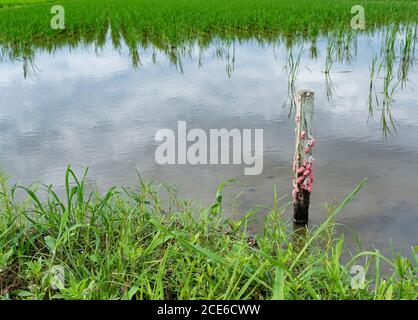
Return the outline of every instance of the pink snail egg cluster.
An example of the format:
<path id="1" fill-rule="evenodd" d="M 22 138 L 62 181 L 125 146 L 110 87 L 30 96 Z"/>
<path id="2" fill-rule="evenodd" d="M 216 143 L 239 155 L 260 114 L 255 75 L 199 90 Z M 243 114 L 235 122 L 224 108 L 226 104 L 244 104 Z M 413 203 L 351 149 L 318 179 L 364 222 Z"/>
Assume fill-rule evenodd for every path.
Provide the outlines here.
<path id="1" fill-rule="evenodd" d="M 293 180 L 293 187 L 292 196 L 295 201 L 300 191 L 301 190 L 305 190 L 311 193 L 313 184 L 315 179 L 314 176 L 313 167 L 315 160 L 311 154 L 312 149 L 315 145 L 316 141 L 312 138 L 306 141 L 306 132 L 302 131 L 300 135 L 300 139 L 304 141 L 304 151 L 307 156 L 300 165 L 297 169 L 297 164 L 300 160 L 300 156 L 298 155 L 297 159 L 294 159 L 293 166 L 293 171 L 297 174 L 297 178 Z"/>

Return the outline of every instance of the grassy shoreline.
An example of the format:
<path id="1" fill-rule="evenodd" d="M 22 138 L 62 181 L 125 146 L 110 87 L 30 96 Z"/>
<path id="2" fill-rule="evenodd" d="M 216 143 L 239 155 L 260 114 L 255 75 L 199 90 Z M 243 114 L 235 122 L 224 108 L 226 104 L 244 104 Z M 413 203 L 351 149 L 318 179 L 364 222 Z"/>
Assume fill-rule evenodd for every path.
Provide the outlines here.
<path id="1" fill-rule="evenodd" d="M 248 219 L 257 212 L 250 212 L 240 220 L 222 219 L 222 185 L 213 205 L 197 212 L 189 202 L 179 200 L 172 194 L 161 200 L 157 186 L 140 181 L 138 189 L 111 189 L 104 195 L 85 193 L 85 178 L 78 180 L 69 168 L 66 174 L 66 198 L 60 200 L 51 187 L 46 188 L 48 200 L 41 202 L 33 188 L 7 187 L 5 178 L 1 177 L 0 254 L 0 299 L 417 299 L 416 247 L 411 260 L 400 255 L 388 259 L 377 252 L 356 252 L 351 261 L 344 265 L 340 260 L 343 249 L 343 236 L 335 238 L 333 234 L 333 219 L 358 192 L 362 185 L 358 187 L 338 206 L 333 209 L 328 219 L 320 226 L 310 229 L 305 236 L 297 236 L 282 219 L 283 208 L 276 201 L 266 218 L 264 233 L 250 238 L 247 233 Z M 357 264 L 365 266 L 366 280 L 364 289 L 352 289 L 350 268 Z M 19 190 L 27 193 L 28 201 L 16 202 L 13 197 Z M 380 273 L 381 264 L 388 264 L 394 272 L 385 276 Z M 64 273 L 63 280 L 54 276 L 57 268 Z M 366 271 L 374 268 L 375 274 Z"/>

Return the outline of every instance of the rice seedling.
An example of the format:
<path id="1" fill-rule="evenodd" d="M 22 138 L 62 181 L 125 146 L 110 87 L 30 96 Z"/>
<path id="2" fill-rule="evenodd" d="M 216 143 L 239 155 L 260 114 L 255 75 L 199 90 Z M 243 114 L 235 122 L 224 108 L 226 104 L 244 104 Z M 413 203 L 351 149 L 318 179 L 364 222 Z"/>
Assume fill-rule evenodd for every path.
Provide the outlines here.
<path id="1" fill-rule="evenodd" d="M 373 117 L 374 112 L 373 111 L 373 97 L 377 107 L 379 103 L 375 86 L 375 79 L 378 74 L 379 74 L 381 66 L 381 63 L 379 66 L 378 70 L 376 70 L 378 60 L 377 56 L 374 56 L 371 65 L 369 69 L 370 74 L 369 91 L 368 105 L 369 109 L 369 117 Z"/>
<path id="2" fill-rule="evenodd" d="M 304 48 L 300 48 L 295 58 L 292 50 L 287 51 L 287 59 L 286 64 L 283 69 L 286 71 L 288 80 L 288 96 L 286 100 L 283 105 L 284 108 L 289 100 L 290 104 L 289 111 L 289 117 L 290 117 L 294 108 L 296 108 L 296 88 L 295 84 L 300 68 L 300 64 L 302 56 L 304 52 Z"/>
<path id="3" fill-rule="evenodd" d="M 329 66 L 326 65 L 325 72 L 329 73 L 334 60 L 341 64 L 345 62 L 349 63 L 356 58 L 357 54 L 357 38 L 358 32 L 348 31 L 338 32 L 332 36 L 328 37 L 328 51 L 327 55 L 329 58 Z"/>
<path id="4" fill-rule="evenodd" d="M 381 121 L 383 133 L 385 137 L 392 132 L 392 128 L 396 133 L 396 127 L 397 123 L 393 115 L 392 110 L 392 104 L 394 100 L 394 95 L 396 90 L 400 83 L 400 80 L 397 80 L 394 75 L 388 72 L 384 79 L 383 98 L 381 116 Z"/>
<path id="5" fill-rule="evenodd" d="M 331 76 L 329 73 L 325 73 L 325 90 L 328 102 L 329 101 L 331 100 L 335 90 L 332 80 Z"/>
<path id="6" fill-rule="evenodd" d="M 412 67 L 413 69 L 414 61 L 413 62 L 414 57 L 415 43 L 417 35 L 417 26 L 413 27 L 409 26 L 406 26 L 404 31 L 405 35 L 404 34 L 405 39 L 401 41 L 400 46 L 399 64 L 398 71 L 398 78 L 400 81 L 402 89 L 404 88 L 408 80 L 408 75 Z"/>
<path id="7" fill-rule="evenodd" d="M 381 96 L 381 113 L 380 118 L 383 135 L 386 139 L 389 133 L 396 132 L 398 124 L 393 113 L 392 107 L 395 100 L 394 98 L 398 88 L 404 89 L 408 79 L 408 75 L 414 64 L 415 56 L 415 46 L 414 39 L 416 36 L 416 25 L 412 26 L 404 26 L 403 30 L 398 26 L 390 26 L 384 30 L 384 40 L 381 48 L 380 63 L 377 55 L 373 57 L 370 68 L 369 96 L 368 100 L 369 116 L 372 117 L 374 112 L 374 104 L 379 108 L 379 97 L 376 91 L 376 83 L 379 79 L 382 72 L 383 73 Z M 400 41 L 396 41 L 400 36 L 405 37 Z M 397 50 L 399 50 L 399 56 L 396 55 Z M 395 71 L 397 67 L 397 72 L 395 75 Z"/>
<path id="8" fill-rule="evenodd" d="M 318 57 L 318 53 L 317 44 L 315 40 L 314 39 L 311 43 L 309 51 L 309 58 L 312 60 L 316 60 Z"/>
<path id="9" fill-rule="evenodd" d="M 335 47 L 335 42 L 330 40 L 329 40 L 327 44 L 327 51 L 326 55 L 325 68 L 324 72 L 325 74 L 329 74 L 334 63 Z"/>

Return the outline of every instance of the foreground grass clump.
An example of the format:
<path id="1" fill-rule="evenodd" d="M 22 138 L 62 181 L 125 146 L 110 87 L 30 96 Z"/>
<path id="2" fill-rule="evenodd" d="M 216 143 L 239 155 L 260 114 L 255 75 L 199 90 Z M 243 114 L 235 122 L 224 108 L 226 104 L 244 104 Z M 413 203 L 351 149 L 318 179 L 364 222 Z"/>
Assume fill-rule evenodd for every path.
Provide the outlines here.
<path id="1" fill-rule="evenodd" d="M 164 201 L 160 200 L 158 188 L 140 181 L 139 189 L 109 190 L 103 197 L 93 193 L 86 197 L 85 178 L 79 181 L 69 168 L 66 177 L 66 197 L 61 200 L 51 188 L 47 188 L 48 199 L 42 204 L 33 189 L 19 188 L 7 188 L 5 179 L 1 178 L 0 251 L 0 297 L 6 299 L 239 299 L 417 299 L 416 263 L 400 255 L 390 260 L 375 252 L 358 253 L 346 266 L 340 263 L 344 238 L 332 239 L 332 220 L 360 189 L 361 185 L 338 207 L 334 209 L 323 225 L 299 237 L 291 233 L 281 218 L 284 208 L 277 207 L 277 201 L 266 218 L 264 233 L 253 238 L 248 236 L 246 231 L 251 212 L 241 220 L 221 219 L 222 184 L 212 207 L 198 211 L 188 202 L 177 200 L 168 187 Z M 375 275 L 367 275 L 364 289 L 352 289 L 350 267 L 356 264 L 375 269 Z M 394 273 L 383 277 L 379 271 L 382 263 L 389 264 Z M 28 194 L 28 200 L 18 203 L 13 199 L 19 190 Z M 416 260 L 416 249 L 412 255 Z"/>

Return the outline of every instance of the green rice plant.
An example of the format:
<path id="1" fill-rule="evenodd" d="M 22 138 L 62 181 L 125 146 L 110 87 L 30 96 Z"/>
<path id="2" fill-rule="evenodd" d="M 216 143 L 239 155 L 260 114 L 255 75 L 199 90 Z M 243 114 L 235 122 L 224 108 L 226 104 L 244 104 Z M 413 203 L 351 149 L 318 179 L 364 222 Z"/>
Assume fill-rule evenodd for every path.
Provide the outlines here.
<path id="1" fill-rule="evenodd" d="M 327 51 L 326 55 L 325 68 L 324 72 L 325 74 L 329 74 L 334 63 L 334 57 L 336 49 L 335 48 L 335 42 L 329 39 L 327 45 Z"/>
<path id="2" fill-rule="evenodd" d="M 376 90 L 376 83 L 379 79 L 383 71 L 381 98 L 381 113 L 380 118 L 383 135 L 386 139 L 389 133 L 396 132 L 398 124 L 394 116 L 392 107 L 395 100 L 394 98 L 398 88 L 404 89 L 408 79 L 408 74 L 414 65 L 415 45 L 414 40 L 416 37 L 416 25 L 411 26 L 407 25 L 402 29 L 398 26 L 389 26 L 384 31 L 384 40 L 381 49 L 381 61 L 378 63 L 378 57 L 374 55 L 370 68 L 370 79 L 368 104 L 369 112 L 369 117 L 373 116 L 374 105 L 380 106 L 378 94 Z M 404 36 L 403 40 L 397 42 L 398 36 Z M 398 48 L 400 53 L 398 57 L 396 54 Z M 397 75 L 394 73 L 397 67 Z"/>
<path id="3" fill-rule="evenodd" d="M 369 87 L 369 96 L 368 101 L 369 113 L 369 117 L 373 117 L 374 112 L 373 111 L 374 107 L 373 106 L 373 101 L 376 101 L 375 102 L 378 107 L 379 103 L 375 86 L 375 82 L 376 78 L 379 73 L 381 68 L 381 63 L 378 68 L 379 69 L 376 69 L 378 60 L 377 56 L 374 56 L 371 65 L 369 69 L 370 76 Z"/>
<path id="4" fill-rule="evenodd" d="M 417 23 L 417 1 L 365 1 L 343 0 L 337 1 L 327 0 L 313 3 L 308 0 L 299 0 L 289 3 L 283 0 L 261 0 L 257 1 L 243 0 L 215 0 L 203 2 L 196 0 L 177 0 L 168 2 L 163 0 L 77 0 L 49 1 L 26 6 L 21 3 L 38 2 L 37 0 L 1 0 L 0 4 L 21 4 L 15 7 L 0 9 L 0 46 L 4 52 L 3 57 L 18 58 L 33 56 L 39 49 L 52 52 L 67 45 L 71 46 L 89 44 L 102 45 L 108 30 L 112 30 L 113 40 L 125 41 L 130 48 L 134 64 L 139 67 L 138 53 L 135 49 L 139 43 L 142 47 L 151 44 L 156 48 L 171 53 L 172 47 L 183 46 L 197 41 L 200 47 L 204 48 L 214 39 L 232 40 L 255 39 L 262 41 L 273 42 L 282 37 L 294 42 L 296 38 L 315 39 L 330 32 L 340 36 L 337 49 L 339 56 L 348 59 L 353 52 L 347 45 L 355 35 L 350 26 L 351 15 L 350 10 L 354 4 L 364 5 L 367 13 L 368 25 L 366 32 L 371 32 L 391 23 L 398 24 Z M 50 24 L 52 4 L 59 4 L 65 7 L 65 30 L 52 30 Z"/>
<path id="5" fill-rule="evenodd" d="M 296 86 L 295 86 L 298 74 L 300 70 L 300 64 L 302 56 L 304 52 L 304 48 L 300 48 L 295 58 L 292 50 L 287 52 L 287 59 L 286 64 L 283 69 L 286 71 L 288 80 L 288 96 L 286 100 L 283 105 L 284 108 L 289 100 L 290 105 L 289 110 L 289 118 L 296 107 Z"/>
<path id="6" fill-rule="evenodd" d="M 331 100 L 334 92 L 334 86 L 332 82 L 331 75 L 329 73 L 325 73 L 325 89 L 328 102 L 329 101 Z"/>
<path id="7" fill-rule="evenodd" d="M 394 95 L 396 90 L 400 83 L 400 80 L 396 80 L 395 76 L 388 72 L 384 80 L 383 97 L 381 116 L 381 122 L 384 136 L 387 137 L 388 134 L 392 133 L 392 130 L 396 132 L 397 123 L 393 115 L 392 108 L 392 104 L 394 100 Z"/>
<path id="8" fill-rule="evenodd" d="M 413 68 L 414 63 L 413 59 L 414 59 L 415 44 L 417 36 L 417 25 L 413 26 L 415 27 L 407 26 L 405 28 L 405 39 L 401 41 L 400 48 L 399 62 L 398 73 L 398 79 L 400 80 L 401 88 L 404 88 L 408 80 L 408 75 L 411 68 Z"/>

